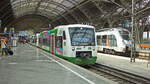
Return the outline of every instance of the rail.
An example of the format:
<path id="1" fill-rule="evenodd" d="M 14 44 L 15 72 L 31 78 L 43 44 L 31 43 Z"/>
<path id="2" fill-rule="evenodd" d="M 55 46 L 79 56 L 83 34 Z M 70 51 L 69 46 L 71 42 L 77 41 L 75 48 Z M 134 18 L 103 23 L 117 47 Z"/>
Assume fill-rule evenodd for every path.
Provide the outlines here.
<path id="1" fill-rule="evenodd" d="M 89 67 L 93 69 L 93 70 L 90 71 L 94 71 L 95 70 L 97 72 L 94 72 L 100 75 L 103 73 L 108 74 L 106 75 L 110 77 L 103 76 L 111 80 L 118 82 L 120 84 L 150 84 L 150 79 L 145 77 L 133 74 L 129 72 L 121 71 L 123 70 L 116 69 L 112 67 L 100 64 L 97 64 L 93 65 L 89 65 L 88 70 L 89 68 Z"/>

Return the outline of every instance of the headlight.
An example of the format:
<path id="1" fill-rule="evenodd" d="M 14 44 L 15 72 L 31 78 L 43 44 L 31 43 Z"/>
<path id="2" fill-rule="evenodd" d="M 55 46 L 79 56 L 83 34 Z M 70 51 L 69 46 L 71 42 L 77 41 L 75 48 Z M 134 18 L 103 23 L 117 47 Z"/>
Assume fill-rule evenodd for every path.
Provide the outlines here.
<path id="1" fill-rule="evenodd" d="M 75 47 L 72 47 L 72 51 L 75 51 Z"/>

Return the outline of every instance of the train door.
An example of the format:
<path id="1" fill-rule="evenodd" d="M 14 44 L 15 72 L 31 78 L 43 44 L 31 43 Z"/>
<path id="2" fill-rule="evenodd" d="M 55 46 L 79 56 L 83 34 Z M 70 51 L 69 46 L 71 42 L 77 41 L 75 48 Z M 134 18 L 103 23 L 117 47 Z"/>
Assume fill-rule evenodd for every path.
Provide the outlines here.
<path id="1" fill-rule="evenodd" d="M 57 36 L 55 40 L 55 51 L 57 55 L 59 55 L 63 56 L 63 45 L 62 47 L 63 43 L 62 36 Z"/>
<path id="2" fill-rule="evenodd" d="M 63 55 L 66 56 L 67 54 L 67 48 L 68 50 L 66 38 L 66 33 L 67 32 L 63 31 Z"/>
<path id="3" fill-rule="evenodd" d="M 55 36 L 54 35 L 50 36 L 52 37 L 51 40 L 51 52 L 54 56 L 55 52 Z"/>
<path id="4" fill-rule="evenodd" d="M 41 48 L 43 48 L 44 42 L 43 41 L 44 39 L 42 35 L 41 42 Z"/>

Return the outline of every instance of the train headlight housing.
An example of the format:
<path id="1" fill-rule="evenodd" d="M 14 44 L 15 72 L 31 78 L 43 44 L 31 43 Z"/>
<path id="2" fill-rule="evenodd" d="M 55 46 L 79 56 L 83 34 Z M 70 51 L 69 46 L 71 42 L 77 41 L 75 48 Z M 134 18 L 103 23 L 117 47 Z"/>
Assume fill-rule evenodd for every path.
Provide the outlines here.
<path id="1" fill-rule="evenodd" d="M 75 47 L 72 47 L 72 51 L 75 51 Z"/>

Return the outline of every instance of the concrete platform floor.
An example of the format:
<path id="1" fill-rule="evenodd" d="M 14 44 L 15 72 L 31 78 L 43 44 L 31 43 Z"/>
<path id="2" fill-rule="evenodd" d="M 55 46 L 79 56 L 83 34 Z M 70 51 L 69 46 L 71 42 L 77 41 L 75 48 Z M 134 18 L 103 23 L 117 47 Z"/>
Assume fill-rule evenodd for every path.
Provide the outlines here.
<path id="1" fill-rule="evenodd" d="M 21 45 L 18 47 L 14 48 L 14 56 L 1 56 L 0 59 L 0 84 L 117 84 L 114 82 L 109 80 L 95 74 L 78 66 L 55 57 L 50 55 L 50 54 L 43 51 L 27 44 L 25 45 Z"/>
<path id="2" fill-rule="evenodd" d="M 130 59 L 129 57 L 123 57 L 119 56 L 111 55 L 100 53 L 98 53 L 97 57 L 98 55 L 97 63 L 98 63 L 110 66 L 115 68 L 129 72 L 135 74 L 145 77 L 150 78 L 150 62 L 148 65 L 148 61 L 144 60 L 142 60 L 136 59 L 134 63 L 133 61 L 131 64 Z"/>

